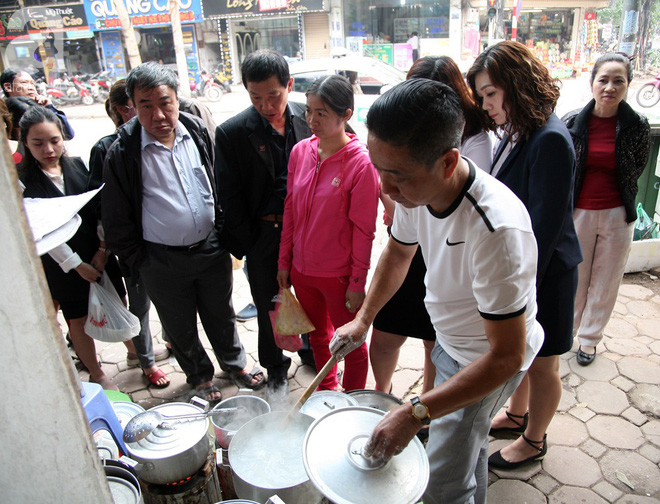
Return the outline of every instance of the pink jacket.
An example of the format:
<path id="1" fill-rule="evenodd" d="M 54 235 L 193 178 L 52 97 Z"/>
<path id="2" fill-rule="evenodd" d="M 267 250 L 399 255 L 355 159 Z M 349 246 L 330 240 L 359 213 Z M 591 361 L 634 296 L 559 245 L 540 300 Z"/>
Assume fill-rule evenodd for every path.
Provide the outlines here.
<path id="1" fill-rule="evenodd" d="M 371 248 L 375 233 L 379 188 L 378 175 L 370 160 L 366 147 L 353 135 L 349 134 L 351 140 L 341 150 L 319 163 L 318 148 L 318 138 L 313 136 L 300 142 L 294 146 L 289 159 L 287 189 L 278 264 L 280 270 L 290 270 L 292 266 L 305 275 L 323 277 L 350 276 L 350 290 L 360 292 L 364 290 L 370 262 Z"/>

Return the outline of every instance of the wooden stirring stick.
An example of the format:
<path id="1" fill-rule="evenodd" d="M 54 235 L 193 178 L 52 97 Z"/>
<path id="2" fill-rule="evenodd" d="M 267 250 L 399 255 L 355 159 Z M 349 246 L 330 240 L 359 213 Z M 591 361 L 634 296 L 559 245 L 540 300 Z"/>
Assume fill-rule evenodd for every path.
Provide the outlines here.
<path id="1" fill-rule="evenodd" d="M 332 355 L 328 361 L 319 372 L 301 396 L 288 415 L 287 418 L 288 419 L 298 412 L 303 405 L 330 371 L 337 362 L 336 356 Z"/>

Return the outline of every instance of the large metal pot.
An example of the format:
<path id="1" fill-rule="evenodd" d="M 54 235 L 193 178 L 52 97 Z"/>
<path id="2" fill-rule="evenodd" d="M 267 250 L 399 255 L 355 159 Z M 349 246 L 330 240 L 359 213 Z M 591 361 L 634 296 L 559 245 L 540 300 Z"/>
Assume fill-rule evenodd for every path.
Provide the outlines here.
<path id="1" fill-rule="evenodd" d="M 131 467 L 115 460 L 104 460 L 103 464 L 111 494 L 115 503 L 130 504 L 144 504 L 137 475 Z"/>
<path id="2" fill-rule="evenodd" d="M 234 396 L 219 403 L 212 411 L 238 407 L 239 411 L 235 413 L 216 415 L 211 415 L 211 421 L 213 425 L 218 445 L 227 450 L 232 438 L 239 429 L 247 422 L 256 417 L 270 412 L 271 408 L 265 400 L 255 396 Z"/>
<path id="3" fill-rule="evenodd" d="M 289 419 L 289 413 L 279 411 L 269 413 L 255 418 L 242 426 L 234 436 L 229 448 L 229 462 L 231 466 L 235 491 L 239 498 L 265 502 L 275 494 L 288 504 L 315 504 L 321 501 L 322 495 L 311 483 L 304 467 L 302 448 L 304 437 L 314 418 L 296 412 Z"/>
<path id="4" fill-rule="evenodd" d="M 212 449 L 211 442 L 208 433 L 210 424 L 208 418 L 201 418 L 191 421 L 171 423 L 166 427 L 158 427 L 142 440 L 132 443 L 126 443 L 130 457 L 139 463 L 134 467 L 139 478 L 146 482 L 156 484 L 167 484 L 180 481 L 192 475 L 200 469 L 206 460 Z M 152 408 L 165 417 L 198 413 L 204 413 L 202 409 L 191 404 L 183 403 L 169 403 Z"/>
<path id="5" fill-rule="evenodd" d="M 356 400 L 358 406 L 368 407 L 386 412 L 404 403 L 401 400 L 394 396 L 380 391 L 363 389 L 349 391 L 347 394 Z"/>

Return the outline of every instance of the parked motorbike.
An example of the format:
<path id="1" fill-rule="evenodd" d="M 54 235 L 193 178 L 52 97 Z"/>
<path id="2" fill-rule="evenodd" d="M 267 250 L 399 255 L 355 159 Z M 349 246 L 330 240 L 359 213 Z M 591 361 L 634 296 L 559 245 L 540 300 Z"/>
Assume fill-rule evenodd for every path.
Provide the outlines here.
<path id="1" fill-rule="evenodd" d="M 62 106 L 70 104 L 77 104 L 92 105 L 95 101 L 92 91 L 75 76 L 71 79 L 62 80 L 46 88 L 46 93 L 49 97 L 55 106 Z"/>
<path id="2" fill-rule="evenodd" d="M 197 96 L 202 96 L 211 101 L 219 101 L 225 92 L 231 92 L 231 88 L 228 83 L 229 79 L 221 70 L 217 69 L 214 73 L 208 72 L 202 69 L 200 82 L 196 87 Z"/>
<path id="3" fill-rule="evenodd" d="M 110 88 L 112 84 L 109 78 L 109 70 L 104 70 L 91 75 L 89 74 L 79 76 L 79 80 L 88 86 L 91 93 L 97 101 L 104 103 L 109 96 Z"/>
<path id="4" fill-rule="evenodd" d="M 638 91 L 636 98 L 640 106 L 647 108 L 655 106 L 660 100 L 660 73 L 658 73 L 653 80 L 643 85 Z"/>

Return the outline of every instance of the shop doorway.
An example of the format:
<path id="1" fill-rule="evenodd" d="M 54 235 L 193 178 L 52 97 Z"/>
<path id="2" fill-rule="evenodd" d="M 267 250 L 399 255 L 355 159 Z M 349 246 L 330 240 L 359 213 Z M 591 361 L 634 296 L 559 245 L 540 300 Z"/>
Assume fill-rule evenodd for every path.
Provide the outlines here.
<path id="1" fill-rule="evenodd" d="M 255 19 L 231 21 L 231 32 L 233 36 L 235 51 L 235 68 L 239 68 L 246 56 L 254 51 L 264 48 L 272 48 L 289 59 L 300 58 L 300 43 L 298 35 L 298 23 L 296 17 L 285 17 L 273 19 Z"/>

